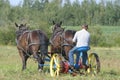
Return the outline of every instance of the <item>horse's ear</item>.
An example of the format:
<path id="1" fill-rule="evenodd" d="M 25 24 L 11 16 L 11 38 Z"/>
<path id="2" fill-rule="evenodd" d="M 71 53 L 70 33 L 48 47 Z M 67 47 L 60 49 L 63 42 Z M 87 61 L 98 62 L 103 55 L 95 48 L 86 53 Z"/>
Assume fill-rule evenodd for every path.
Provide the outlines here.
<path id="1" fill-rule="evenodd" d="M 53 25 L 55 25 L 55 22 L 53 20 Z"/>
<path id="2" fill-rule="evenodd" d="M 62 23 L 62 21 L 60 21 L 60 26 Z"/>
<path id="3" fill-rule="evenodd" d="M 15 26 L 18 27 L 19 27 L 17 23 L 15 21 Z"/>

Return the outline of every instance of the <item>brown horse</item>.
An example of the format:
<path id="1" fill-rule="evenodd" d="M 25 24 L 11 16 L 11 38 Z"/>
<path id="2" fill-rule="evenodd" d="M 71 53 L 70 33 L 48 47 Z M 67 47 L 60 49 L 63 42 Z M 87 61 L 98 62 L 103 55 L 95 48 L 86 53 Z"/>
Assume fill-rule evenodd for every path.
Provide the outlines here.
<path id="1" fill-rule="evenodd" d="M 57 53 L 61 54 L 62 52 L 62 54 L 67 61 L 68 59 L 68 54 L 70 49 L 74 46 L 72 42 L 72 38 L 73 38 L 76 31 L 72 30 L 63 30 L 65 29 L 61 27 L 62 22 L 59 23 L 55 23 L 53 20 L 53 25 L 54 25 L 52 29 L 53 31 L 52 37 L 50 38 L 51 48 L 51 53 L 54 54 L 52 53 Z"/>
<path id="2" fill-rule="evenodd" d="M 22 61 L 22 70 L 26 69 L 26 62 L 28 58 L 32 55 L 33 55 L 33 56 L 38 62 L 38 67 L 39 71 L 43 70 L 44 61 L 45 59 L 45 55 L 47 55 L 48 51 L 48 44 L 49 40 L 46 35 L 45 33 L 40 30 L 28 30 L 28 27 L 27 29 L 26 24 L 22 24 L 18 25 L 16 22 L 15 24 L 18 29 L 16 32 L 16 40 L 17 46 L 19 53 L 20 57 L 21 55 Z"/>

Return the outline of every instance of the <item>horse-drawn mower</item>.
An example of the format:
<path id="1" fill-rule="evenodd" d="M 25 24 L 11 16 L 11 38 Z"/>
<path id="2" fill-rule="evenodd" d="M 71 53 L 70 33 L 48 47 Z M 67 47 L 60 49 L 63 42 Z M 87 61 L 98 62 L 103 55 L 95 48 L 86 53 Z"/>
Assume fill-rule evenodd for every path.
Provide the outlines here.
<path id="1" fill-rule="evenodd" d="M 65 29 L 61 27 L 62 22 L 58 23 L 55 23 L 53 20 L 53 25 L 54 25 L 52 29 L 53 32 L 51 38 L 50 37 L 51 48 L 52 54 L 50 62 L 50 72 L 51 76 L 58 76 L 62 73 L 70 73 L 68 72 L 72 73 L 69 70 L 69 66 L 70 68 L 68 60 L 69 52 L 75 45 L 72 42 L 72 40 L 76 32 L 77 31 L 71 30 L 65 30 Z M 100 63 L 98 55 L 96 53 L 92 53 L 88 55 L 87 64 L 88 67 L 87 70 L 83 70 L 86 72 L 84 72 L 85 74 L 89 73 L 90 74 L 94 74 L 94 75 L 98 73 L 100 70 Z M 79 57 L 79 61 L 76 65 L 75 63 L 75 67 L 74 65 L 75 68 L 77 64 L 78 71 L 78 73 L 81 73 L 83 66 L 82 58 L 84 54 L 85 53 L 80 53 L 80 56 L 76 56 Z"/>
<path id="2" fill-rule="evenodd" d="M 51 59 L 50 62 L 50 75 L 53 77 L 58 76 L 63 73 L 70 73 L 69 69 L 69 65 L 68 61 L 64 60 L 60 54 L 54 54 Z M 80 55 L 80 59 L 78 64 L 77 64 L 79 68 L 79 71 L 78 69 L 77 74 L 81 73 L 79 74 L 83 73 L 84 74 L 89 74 L 96 75 L 99 71 L 100 73 L 100 63 L 98 55 L 95 53 L 90 53 L 88 57 L 88 66 L 89 66 L 87 70 L 85 71 L 84 72 L 82 62 L 82 58 Z"/>

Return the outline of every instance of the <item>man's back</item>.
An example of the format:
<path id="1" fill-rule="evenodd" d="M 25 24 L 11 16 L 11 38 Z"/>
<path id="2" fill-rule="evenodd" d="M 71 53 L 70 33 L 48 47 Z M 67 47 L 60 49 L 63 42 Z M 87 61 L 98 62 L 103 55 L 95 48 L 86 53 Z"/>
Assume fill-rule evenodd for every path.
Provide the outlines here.
<path id="1" fill-rule="evenodd" d="M 84 29 L 81 30 L 76 32 L 76 33 L 73 39 L 73 42 L 76 42 L 77 41 L 76 47 L 89 46 L 90 37 L 90 33 Z"/>

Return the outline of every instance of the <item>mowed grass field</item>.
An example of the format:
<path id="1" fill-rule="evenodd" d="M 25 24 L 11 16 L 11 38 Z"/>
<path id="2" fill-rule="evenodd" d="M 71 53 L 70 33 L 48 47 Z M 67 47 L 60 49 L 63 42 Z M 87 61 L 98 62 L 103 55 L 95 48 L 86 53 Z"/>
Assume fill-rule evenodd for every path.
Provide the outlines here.
<path id="1" fill-rule="evenodd" d="M 89 29 L 87 30 L 91 30 L 95 27 L 96 28 L 100 28 L 104 36 L 105 35 L 109 35 L 117 33 L 120 33 L 120 26 L 103 26 L 97 25 L 95 26 L 89 26 Z M 81 29 L 81 26 L 64 26 L 65 29 L 77 30 L 77 31 Z M 92 32 L 91 31 L 91 33 L 92 33 Z"/>
<path id="2" fill-rule="evenodd" d="M 74 77 L 69 74 L 62 74 L 58 77 L 54 77 L 54 78 L 50 76 L 49 71 L 49 66 L 45 66 L 44 68 L 44 72 L 40 73 L 39 71 L 38 73 L 37 67 L 37 63 L 32 59 L 28 59 L 27 65 L 27 69 L 25 71 L 21 71 L 22 64 L 21 63 L 21 59 L 18 53 L 16 46 L 0 46 L 0 80 L 120 80 L 120 48 L 107 48 L 91 47 L 91 50 L 88 51 L 88 54 L 92 52 L 96 52 L 99 56 L 101 64 L 101 70 L 99 74 L 95 76 L 90 75 L 84 76 L 86 75 L 79 76 L 81 75 L 78 75 Z M 49 64 L 49 62 L 46 62 L 46 64 Z"/>

